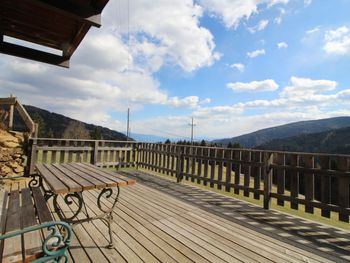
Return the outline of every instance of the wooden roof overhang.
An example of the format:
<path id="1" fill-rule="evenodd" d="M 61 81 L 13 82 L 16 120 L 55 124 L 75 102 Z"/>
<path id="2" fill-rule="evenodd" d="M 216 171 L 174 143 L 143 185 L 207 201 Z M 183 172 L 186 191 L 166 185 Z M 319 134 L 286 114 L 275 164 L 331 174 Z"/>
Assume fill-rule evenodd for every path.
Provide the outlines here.
<path id="1" fill-rule="evenodd" d="M 69 68 L 69 60 L 87 33 L 91 26 L 101 27 L 101 12 L 109 0 L 0 0 L 0 52 L 6 54 Z M 62 51 L 62 55 L 59 55 L 4 41 L 4 36 L 7 36 Z"/>

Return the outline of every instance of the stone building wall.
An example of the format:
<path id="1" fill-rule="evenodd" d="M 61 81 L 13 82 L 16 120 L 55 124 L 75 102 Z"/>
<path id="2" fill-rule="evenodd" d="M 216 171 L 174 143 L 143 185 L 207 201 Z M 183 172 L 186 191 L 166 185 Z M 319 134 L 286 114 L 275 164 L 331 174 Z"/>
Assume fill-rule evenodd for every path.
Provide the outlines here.
<path id="1" fill-rule="evenodd" d="M 22 133 L 10 133 L 4 130 L 0 130 L 0 177 L 18 176 L 24 174 L 24 168 L 25 158 L 23 149 L 24 145 L 24 137 Z"/>

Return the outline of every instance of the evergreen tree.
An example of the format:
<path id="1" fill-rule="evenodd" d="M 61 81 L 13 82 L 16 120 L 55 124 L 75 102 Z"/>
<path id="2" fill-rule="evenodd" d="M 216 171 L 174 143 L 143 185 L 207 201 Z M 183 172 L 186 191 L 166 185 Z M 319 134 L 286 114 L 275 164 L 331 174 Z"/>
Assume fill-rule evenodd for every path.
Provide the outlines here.
<path id="1" fill-rule="evenodd" d="M 43 138 L 47 137 L 46 126 L 46 125 L 43 119 L 39 113 L 35 112 L 32 117 L 32 121 L 33 119 L 34 123 L 37 123 L 38 125 L 38 136 L 39 138 Z"/>
<path id="2" fill-rule="evenodd" d="M 90 133 L 90 135 L 91 139 L 96 140 L 100 140 L 102 139 L 102 135 L 101 130 L 99 127 L 94 127 L 94 128 Z"/>

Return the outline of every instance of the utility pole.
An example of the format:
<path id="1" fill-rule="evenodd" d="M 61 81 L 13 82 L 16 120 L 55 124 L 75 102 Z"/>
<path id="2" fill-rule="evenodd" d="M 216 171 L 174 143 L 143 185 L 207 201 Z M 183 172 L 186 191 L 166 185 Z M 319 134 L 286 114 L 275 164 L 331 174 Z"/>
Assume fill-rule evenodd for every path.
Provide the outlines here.
<path id="1" fill-rule="evenodd" d="M 126 141 L 130 140 L 129 139 L 129 133 L 130 127 L 129 129 L 130 115 L 130 110 L 128 107 L 127 114 L 127 127 L 126 138 L 127 136 Z"/>
<path id="2" fill-rule="evenodd" d="M 196 126 L 196 124 L 194 124 L 194 120 L 192 115 L 191 123 L 189 124 L 191 127 L 191 145 L 193 145 L 193 140 L 194 126 Z"/>

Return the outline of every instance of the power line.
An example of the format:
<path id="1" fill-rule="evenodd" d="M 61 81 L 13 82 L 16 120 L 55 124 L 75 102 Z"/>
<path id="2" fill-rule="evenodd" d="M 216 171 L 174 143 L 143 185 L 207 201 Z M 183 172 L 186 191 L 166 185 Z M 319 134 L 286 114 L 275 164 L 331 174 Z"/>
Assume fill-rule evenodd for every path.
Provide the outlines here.
<path id="1" fill-rule="evenodd" d="M 146 127 L 149 129 L 153 131 L 167 135 L 174 136 L 178 138 L 189 139 L 190 139 L 190 137 L 184 136 L 169 132 L 163 130 L 159 130 L 154 128 Z"/>

